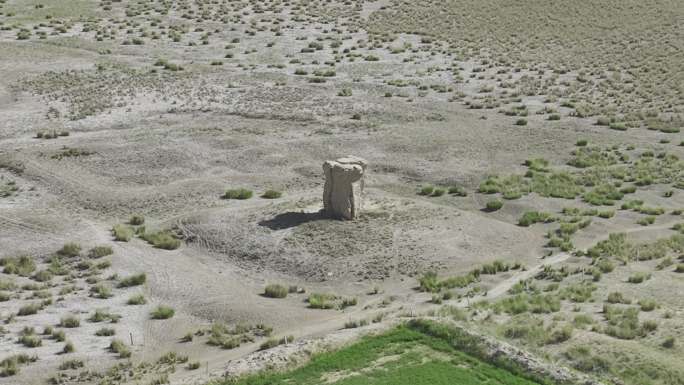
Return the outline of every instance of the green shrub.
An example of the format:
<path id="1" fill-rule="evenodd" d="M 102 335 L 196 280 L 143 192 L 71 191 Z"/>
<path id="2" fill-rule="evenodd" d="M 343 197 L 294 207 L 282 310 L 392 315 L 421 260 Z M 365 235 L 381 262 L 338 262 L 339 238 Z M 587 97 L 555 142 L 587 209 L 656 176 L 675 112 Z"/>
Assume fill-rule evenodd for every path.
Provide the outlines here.
<path id="1" fill-rule="evenodd" d="M 128 306 L 129 305 L 142 305 L 147 303 L 146 299 L 145 298 L 142 294 L 137 294 L 139 295 L 134 295 L 130 297 L 127 301 Z"/>
<path id="2" fill-rule="evenodd" d="M 121 317 L 121 316 L 117 314 L 111 313 L 103 309 L 96 309 L 92 316 L 88 318 L 89 323 L 90 322 L 102 322 L 106 320 L 108 320 L 113 323 L 114 323 L 118 322 Z"/>
<path id="3" fill-rule="evenodd" d="M 154 247 L 167 250 L 173 250 L 179 248 L 181 244 L 180 240 L 170 233 L 165 231 L 152 232 L 154 233 L 146 232 L 140 237 L 154 246 Z"/>
<path id="4" fill-rule="evenodd" d="M 62 354 L 67 354 L 75 352 L 75 347 L 72 342 L 68 341 L 70 342 L 66 342 L 62 350 Z"/>
<path id="5" fill-rule="evenodd" d="M 526 227 L 536 223 L 547 223 L 553 221 L 553 217 L 549 213 L 534 211 L 529 211 L 524 213 L 522 217 L 518 220 L 518 225 Z"/>
<path id="6" fill-rule="evenodd" d="M 4 266 L 3 272 L 6 274 L 13 274 L 22 276 L 27 277 L 31 275 L 36 269 L 36 265 L 32 257 L 28 256 L 22 256 L 17 258 L 4 258 L 0 259 L 0 266 Z"/>
<path id="7" fill-rule="evenodd" d="M 128 358 L 132 355 L 130 351 L 123 341 L 118 339 L 112 339 L 109 348 L 110 351 L 118 354 L 120 358 Z"/>
<path id="8" fill-rule="evenodd" d="M 675 338 L 673 337 L 668 337 L 662 342 L 661 346 L 669 349 L 674 348 L 675 344 Z"/>
<path id="9" fill-rule="evenodd" d="M 251 190 L 249 190 L 242 188 L 238 188 L 240 189 L 230 189 L 226 191 L 222 197 L 224 199 L 234 199 L 243 200 L 248 199 L 252 197 L 253 193 Z"/>
<path id="10" fill-rule="evenodd" d="M 69 328 L 75 328 L 80 326 L 80 319 L 73 315 L 68 315 L 70 316 L 65 316 L 61 318 L 59 325 L 60 327 Z"/>
<path id="11" fill-rule="evenodd" d="M 629 283 L 638 284 L 643 282 L 646 280 L 650 279 L 651 275 L 648 273 L 636 272 L 638 273 L 634 273 L 628 277 L 628 281 Z"/>
<path id="12" fill-rule="evenodd" d="M 96 336 L 111 336 L 115 335 L 116 331 L 112 328 L 99 328 L 95 333 Z"/>
<path id="13" fill-rule="evenodd" d="M 90 291 L 92 296 L 96 298 L 102 299 L 106 299 L 112 297 L 113 295 L 111 291 L 111 288 L 101 283 L 91 287 Z"/>
<path id="14" fill-rule="evenodd" d="M 96 259 L 104 257 L 113 254 L 113 250 L 110 246 L 106 246 L 102 245 L 104 246 L 96 246 L 90 249 L 88 253 L 88 257 L 94 259 Z"/>
<path id="15" fill-rule="evenodd" d="M 42 342 L 41 338 L 36 335 L 31 334 L 29 335 L 24 335 L 19 338 L 18 342 L 25 346 L 26 347 L 30 348 L 34 348 L 42 346 Z"/>
<path id="16" fill-rule="evenodd" d="M 448 192 L 449 194 L 463 197 L 467 196 L 467 193 L 463 187 L 457 186 L 452 186 L 448 188 Z"/>
<path id="17" fill-rule="evenodd" d="M 175 312 L 173 308 L 163 305 L 159 305 L 156 309 L 152 311 L 151 316 L 152 319 L 168 319 L 174 316 Z"/>
<path id="18" fill-rule="evenodd" d="M 648 312 L 655 310 L 658 306 L 657 302 L 651 299 L 643 299 L 638 302 L 638 303 L 640 307 L 641 311 Z"/>
<path id="19" fill-rule="evenodd" d="M 196 361 L 197 362 L 192 362 L 187 365 L 187 370 L 195 370 L 200 368 L 200 362 Z"/>
<path id="20" fill-rule="evenodd" d="M 259 350 L 267 350 L 277 346 L 293 342 L 295 337 L 291 336 L 287 336 L 279 339 L 275 338 L 268 339 L 268 340 L 261 344 Z"/>
<path id="21" fill-rule="evenodd" d="M 272 298 L 284 298 L 286 297 L 288 293 L 288 289 L 285 287 L 281 285 L 277 284 L 273 284 L 266 286 L 266 287 L 264 291 L 264 296 Z"/>
<path id="22" fill-rule="evenodd" d="M 65 336 L 66 338 L 64 331 L 60 330 L 54 330 L 51 335 L 54 340 L 58 342 L 62 342 L 65 341 Z"/>
<path id="23" fill-rule="evenodd" d="M 50 281 L 53 277 L 53 274 L 48 270 L 40 270 L 31 278 L 34 280 L 40 282 L 46 282 Z"/>
<path id="24" fill-rule="evenodd" d="M 81 250 L 81 246 L 79 244 L 75 243 L 71 242 L 73 243 L 65 243 L 61 249 L 57 251 L 57 255 L 62 256 L 60 257 L 72 258 L 80 255 Z"/>
<path id="25" fill-rule="evenodd" d="M 118 287 L 123 288 L 136 286 L 144 284 L 146 281 L 146 274 L 144 273 L 140 273 L 135 275 L 134 275 L 124 278 L 118 283 Z"/>
<path id="26" fill-rule="evenodd" d="M 425 272 L 419 279 L 419 286 L 421 291 L 428 292 L 436 292 L 440 291 L 440 283 L 435 272 Z"/>
<path id="27" fill-rule="evenodd" d="M 434 187 L 429 185 L 421 188 L 419 192 L 419 195 L 429 196 L 430 195 L 434 192 Z"/>
<path id="28" fill-rule="evenodd" d="M 33 303 L 20 307 L 17 314 L 19 316 L 23 316 L 36 314 L 39 310 L 42 310 L 42 307 L 40 303 Z"/>
<path id="29" fill-rule="evenodd" d="M 132 238 L 133 234 L 133 230 L 128 226 L 121 224 L 116 224 L 112 229 L 112 233 L 116 241 L 127 242 Z"/>
<path id="30" fill-rule="evenodd" d="M 281 197 L 282 195 L 283 194 L 279 191 L 273 190 L 266 190 L 262 195 L 261 197 L 267 199 L 276 199 Z"/>
<path id="31" fill-rule="evenodd" d="M 128 224 L 135 226 L 143 225 L 145 223 L 145 219 L 144 216 L 135 214 L 131 216 L 128 222 Z"/>
<path id="32" fill-rule="evenodd" d="M 616 303 L 625 304 L 630 304 L 632 300 L 625 298 L 621 292 L 611 292 L 608 296 L 606 302 L 614 304 Z"/>
<path id="33" fill-rule="evenodd" d="M 442 188 L 435 188 L 430 196 L 437 197 L 444 195 L 446 192 L 446 190 Z"/>
<path id="34" fill-rule="evenodd" d="M 62 362 L 59 366 L 58 369 L 61 371 L 70 370 L 74 370 L 78 369 L 83 368 L 85 364 L 82 360 L 73 359 Z"/>
<path id="35" fill-rule="evenodd" d="M 515 125 L 520 126 L 526 126 L 527 124 L 527 119 L 523 118 L 520 118 L 515 121 Z"/>
<path id="36" fill-rule="evenodd" d="M 684 263 L 681 263 L 676 266 L 675 271 L 677 273 L 684 273 Z"/>
<path id="37" fill-rule="evenodd" d="M 335 306 L 334 300 L 335 301 L 337 297 L 333 295 L 329 294 L 313 293 L 309 295 L 307 300 L 310 308 L 319 309 L 333 309 Z"/>
<path id="38" fill-rule="evenodd" d="M 503 206 L 503 202 L 499 200 L 491 200 L 486 203 L 486 211 L 492 212 L 501 209 Z"/>

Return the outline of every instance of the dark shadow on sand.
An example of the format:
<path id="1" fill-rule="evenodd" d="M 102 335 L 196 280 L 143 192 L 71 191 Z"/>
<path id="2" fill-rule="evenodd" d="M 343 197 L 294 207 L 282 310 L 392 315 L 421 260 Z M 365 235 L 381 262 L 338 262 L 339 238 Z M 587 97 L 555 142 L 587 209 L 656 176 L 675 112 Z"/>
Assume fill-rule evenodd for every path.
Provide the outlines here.
<path id="1" fill-rule="evenodd" d="M 320 211 L 311 213 L 303 212 L 288 212 L 277 215 L 271 219 L 260 221 L 258 225 L 267 227 L 272 230 L 280 230 L 295 227 L 308 222 L 324 219 L 329 219 L 322 210 Z"/>

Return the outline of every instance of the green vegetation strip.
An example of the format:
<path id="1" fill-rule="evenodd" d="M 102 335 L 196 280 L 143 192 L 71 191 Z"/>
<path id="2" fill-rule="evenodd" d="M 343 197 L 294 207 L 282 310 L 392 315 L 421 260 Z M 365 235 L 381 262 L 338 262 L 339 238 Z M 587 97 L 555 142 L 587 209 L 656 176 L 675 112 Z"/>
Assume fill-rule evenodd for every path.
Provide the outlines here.
<path id="1" fill-rule="evenodd" d="M 455 327 L 440 324 L 432 321 L 416 320 L 378 336 L 365 337 L 359 342 L 338 351 L 317 355 L 305 366 L 286 372 L 265 372 L 238 379 L 221 380 L 214 385 L 263 385 L 294 384 L 303 385 L 326 384 L 351 385 L 409 385 L 497 384 L 516 385 L 549 384 L 553 382 L 538 378 L 531 378 L 513 362 L 501 357 L 489 359 L 481 340 Z"/>

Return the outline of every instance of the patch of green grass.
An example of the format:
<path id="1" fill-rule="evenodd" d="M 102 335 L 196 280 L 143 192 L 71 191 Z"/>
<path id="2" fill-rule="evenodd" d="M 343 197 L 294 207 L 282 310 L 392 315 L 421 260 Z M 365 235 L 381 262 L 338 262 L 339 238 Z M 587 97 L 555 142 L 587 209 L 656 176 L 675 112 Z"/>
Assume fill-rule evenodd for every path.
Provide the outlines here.
<path id="1" fill-rule="evenodd" d="M 341 385 L 450 385 L 457 384 L 482 385 L 486 384 L 529 385 L 540 383 L 528 380 L 502 367 L 510 367 L 514 370 L 513 365 L 502 361 L 489 364 L 458 349 L 462 349 L 470 353 L 481 354 L 479 342 L 457 330 L 426 322 L 416 324 L 412 327 L 403 326 L 378 336 L 365 337 L 358 342 L 339 351 L 324 353 L 314 356 L 310 362 L 303 366 L 288 372 L 266 372 L 253 375 L 235 381 L 227 380 L 217 384 L 224 385 L 283 385 L 287 384 L 308 385 L 325 384 L 328 376 L 343 374 L 335 383 Z M 383 362 L 382 358 L 391 355 L 397 359 Z"/>

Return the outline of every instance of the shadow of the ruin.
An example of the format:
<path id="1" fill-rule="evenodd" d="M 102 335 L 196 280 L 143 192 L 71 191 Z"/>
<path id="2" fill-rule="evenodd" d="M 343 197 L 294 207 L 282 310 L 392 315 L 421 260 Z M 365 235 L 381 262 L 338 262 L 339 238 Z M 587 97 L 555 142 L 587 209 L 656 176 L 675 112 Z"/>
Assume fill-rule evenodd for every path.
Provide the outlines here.
<path id="1" fill-rule="evenodd" d="M 272 230 L 280 230 L 295 227 L 308 222 L 324 219 L 329 219 L 322 210 L 317 212 L 288 212 L 277 215 L 271 219 L 260 221 L 258 225 L 267 227 Z"/>

